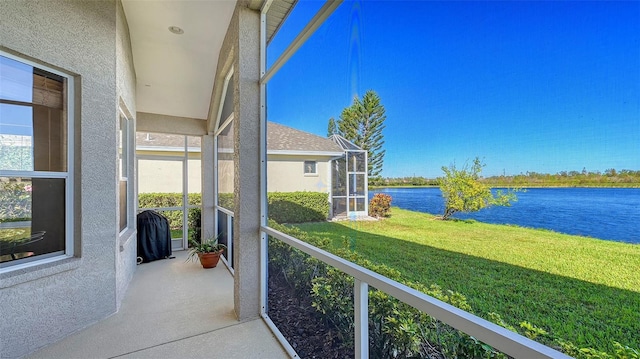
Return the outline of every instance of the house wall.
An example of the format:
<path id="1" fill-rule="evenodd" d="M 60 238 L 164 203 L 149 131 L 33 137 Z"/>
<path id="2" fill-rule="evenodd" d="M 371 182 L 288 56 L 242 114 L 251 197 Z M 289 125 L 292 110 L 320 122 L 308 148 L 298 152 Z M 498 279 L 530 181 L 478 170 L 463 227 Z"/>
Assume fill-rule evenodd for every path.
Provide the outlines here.
<path id="1" fill-rule="evenodd" d="M 267 166 L 267 186 L 269 192 L 291 192 L 298 191 L 329 192 L 331 187 L 330 178 L 331 180 L 329 163 L 330 158 L 319 156 L 307 156 L 275 155 L 269 155 Z M 317 174 L 313 175 L 309 174 L 304 174 L 304 161 L 317 161 Z"/>
<path id="2" fill-rule="evenodd" d="M 5 358 L 21 357 L 116 312 L 119 301 L 133 270 L 130 260 L 133 250 L 127 246 L 120 252 L 117 205 L 117 139 L 118 97 L 122 97 L 135 114 L 132 81 L 131 57 L 122 14 L 116 1 L 87 2 L 83 1 L 0 1 L 0 44 L 3 50 L 75 75 L 75 110 L 74 185 L 74 229 L 74 257 L 6 272 L 0 273 L 0 308 L 2 315 L 0 326 L 0 357 Z"/>
<path id="3" fill-rule="evenodd" d="M 128 26 L 121 2 L 119 0 L 116 4 L 116 68 L 117 104 L 129 119 L 131 123 L 129 134 L 129 149 L 135 148 L 136 119 L 136 99 L 135 95 L 136 85 L 136 78 Z M 130 155 L 128 167 L 128 206 L 129 210 L 127 216 L 130 229 L 121 234 L 116 247 L 116 304 L 118 309 L 135 271 L 136 266 L 137 244 L 135 227 L 137 202 L 136 197 L 136 164 L 134 151 L 130 151 Z M 117 114 L 116 123 L 119 127 L 119 114 Z M 120 182 L 117 172 L 116 177 L 116 183 Z"/>
<path id="4" fill-rule="evenodd" d="M 182 167 L 184 163 L 180 160 L 169 160 L 163 159 L 155 160 L 147 158 L 138 158 L 139 182 L 138 193 L 150 193 L 154 192 L 167 193 L 182 193 L 183 189 L 183 172 Z M 201 161 L 198 159 L 190 159 L 188 163 L 188 175 L 189 193 L 201 193 Z"/>
<path id="5" fill-rule="evenodd" d="M 331 182 L 330 167 L 329 163 L 330 157 L 324 156 L 299 156 L 274 154 L 268 156 L 268 192 L 292 192 L 297 191 L 330 192 Z M 138 189 L 139 193 L 161 192 L 166 193 L 182 193 L 182 162 L 162 159 L 152 160 L 141 157 L 149 155 L 181 158 L 174 152 L 163 152 L 137 151 L 139 178 Z M 201 164 L 199 158 L 200 153 L 190 153 L 189 158 L 189 193 L 199 193 L 201 188 Z M 303 161 L 317 161 L 317 175 L 304 175 Z M 220 193 L 233 193 L 233 181 L 222 178 L 218 183 Z M 218 170 L 220 174 L 233 173 L 233 162 L 221 160 L 218 164 Z"/>

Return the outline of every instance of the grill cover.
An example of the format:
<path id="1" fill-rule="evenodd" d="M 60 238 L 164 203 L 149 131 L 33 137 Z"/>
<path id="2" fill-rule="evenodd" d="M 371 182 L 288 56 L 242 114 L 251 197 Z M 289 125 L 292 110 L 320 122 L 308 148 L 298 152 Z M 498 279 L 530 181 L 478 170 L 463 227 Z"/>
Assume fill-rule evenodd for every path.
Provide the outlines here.
<path id="1" fill-rule="evenodd" d="M 142 262 L 148 262 L 160 259 L 168 258 L 172 255 L 171 242 L 171 233 L 168 220 L 160 214 L 151 210 L 147 210 L 137 214 L 137 256 L 142 259 Z"/>

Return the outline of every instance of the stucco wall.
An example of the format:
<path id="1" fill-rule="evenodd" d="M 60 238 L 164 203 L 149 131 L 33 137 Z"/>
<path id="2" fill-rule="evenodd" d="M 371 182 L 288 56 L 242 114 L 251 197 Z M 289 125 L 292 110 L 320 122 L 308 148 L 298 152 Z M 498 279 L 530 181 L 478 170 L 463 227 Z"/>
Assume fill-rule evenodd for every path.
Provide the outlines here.
<path id="1" fill-rule="evenodd" d="M 139 181 L 139 185 L 138 189 L 139 193 L 149 193 L 153 192 L 170 193 L 182 193 L 183 189 L 183 172 L 182 167 L 184 163 L 180 160 L 172 160 L 158 159 L 138 158 Z M 189 193 L 200 193 L 201 189 L 201 161 L 198 159 L 190 159 L 188 163 L 188 179 Z"/>
<path id="2" fill-rule="evenodd" d="M 136 80 L 128 26 L 122 5 L 118 0 L 117 4 L 116 23 L 116 80 L 118 105 L 130 121 L 129 148 L 133 149 L 135 145 L 136 121 L 136 99 L 135 94 Z M 133 153 L 132 151 L 128 167 L 128 200 L 129 204 L 128 221 L 130 229 L 121 235 L 115 248 L 117 261 L 116 266 L 116 305 L 119 307 L 135 271 L 137 250 L 135 225 L 136 217 L 136 173 Z M 116 125 L 119 125 L 119 114 L 116 114 Z M 117 172 L 115 180 L 117 184 L 119 180 Z"/>
<path id="3" fill-rule="evenodd" d="M 327 157 L 270 155 L 269 154 L 267 166 L 267 187 L 269 192 L 288 192 L 299 191 L 328 192 L 330 188 L 329 163 Z M 304 161 L 317 161 L 316 171 L 318 173 L 314 175 L 308 174 L 304 174 Z"/>
<path id="4" fill-rule="evenodd" d="M 291 192 L 298 191 L 329 192 L 331 187 L 331 180 L 329 164 L 330 157 L 319 156 L 269 155 L 267 168 L 268 176 L 267 192 Z M 147 158 L 138 158 L 139 182 L 138 186 L 139 193 L 162 192 L 182 193 L 182 162 L 162 159 L 154 160 Z M 233 160 L 219 160 L 218 165 L 218 170 L 221 175 L 218 184 L 220 193 L 233 193 Z M 189 159 L 189 193 L 198 193 L 201 188 L 201 167 L 200 160 Z M 317 161 L 317 174 L 304 174 L 303 161 Z M 198 154 L 191 154 L 190 158 L 196 158 Z M 165 157 L 176 153 L 165 153 Z"/>
<path id="5" fill-rule="evenodd" d="M 117 5 L 115 1 L 86 2 L 82 1 L 6 1 L 0 1 L 0 45 L 5 50 L 76 75 L 75 162 L 75 192 L 74 230 L 75 258 L 0 274 L 0 306 L 2 313 L 0 324 L 0 358 L 12 358 L 22 356 L 114 313 L 117 307 L 116 288 L 116 250 L 118 243 L 117 193 L 114 181 L 116 177 L 116 128 L 117 110 L 116 69 L 116 35 Z M 130 88 L 125 80 L 122 88 Z"/>

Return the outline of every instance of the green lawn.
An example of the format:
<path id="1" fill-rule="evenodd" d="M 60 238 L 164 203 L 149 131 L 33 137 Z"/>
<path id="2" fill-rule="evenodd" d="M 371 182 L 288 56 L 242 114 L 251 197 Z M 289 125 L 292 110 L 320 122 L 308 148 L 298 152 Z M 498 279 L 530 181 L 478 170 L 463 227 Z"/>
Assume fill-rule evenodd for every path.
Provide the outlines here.
<path id="1" fill-rule="evenodd" d="M 406 279 L 427 284 L 434 284 L 465 294 L 476 314 L 486 318 L 489 312 L 498 312 L 506 322 L 515 326 L 525 320 L 581 347 L 591 347 L 611 353 L 613 340 L 634 348 L 640 348 L 640 245 L 635 245 L 560 234 L 549 231 L 468 221 L 440 221 L 431 215 L 392 208 L 392 218 L 377 222 L 347 222 L 302 224 L 297 226 L 312 235 L 330 238 L 335 248 L 347 246 L 377 263 L 382 263 L 399 270 Z"/>

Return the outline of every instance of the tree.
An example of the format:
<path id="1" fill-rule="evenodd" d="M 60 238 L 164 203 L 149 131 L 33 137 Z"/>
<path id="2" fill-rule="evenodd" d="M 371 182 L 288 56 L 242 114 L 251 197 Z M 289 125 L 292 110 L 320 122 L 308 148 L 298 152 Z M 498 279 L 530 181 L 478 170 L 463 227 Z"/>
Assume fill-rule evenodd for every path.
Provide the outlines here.
<path id="1" fill-rule="evenodd" d="M 335 119 L 333 117 L 329 119 L 327 137 L 329 137 L 333 135 L 338 133 L 338 131 L 336 125 Z"/>
<path id="2" fill-rule="evenodd" d="M 340 118 L 336 121 L 337 127 L 337 133 L 341 135 L 363 149 L 367 151 L 368 159 L 368 175 L 371 180 L 379 176 L 382 170 L 385 152 L 382 148 L 384 143 L 382 131 L 385 127 L 384 122 L 386 120 L 385 109 L 381 102 L 377 93 L 372 90 L 368 90 L 361 99 L 354 97 L 353 104 L 342 111 Z M 331 130 L 331 119 L 328 126 Z"/>
<path id="3" fill-rule="evenodd" d="M 507 192 L 497 191 L 495 195 L 492 193 L 490 187 L 480 182 L 480 174 L 484 165 L 477 156 L 473 161 L 471 168 L 466 165 L 461 169 L 457 169 L 455 164 L 441 167 L 445 176 L 438 179 L 439 186 L 445 201 L 445 207 L 442 219 L 447 220 L 454 214 L 458 212 L 474 212 L 486 207 L 494 205 L 503 206 L 510 206 L 512 202 L 517 201 L 516 190 L 508 190 Z"/>

